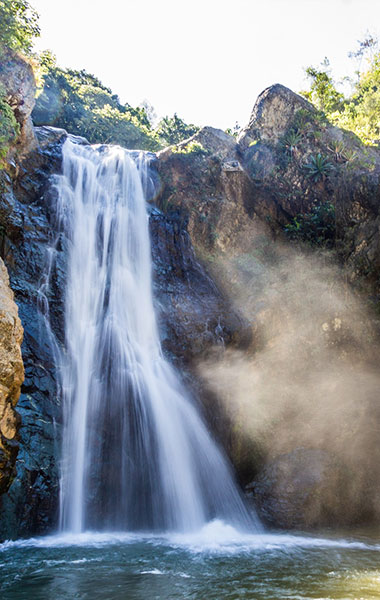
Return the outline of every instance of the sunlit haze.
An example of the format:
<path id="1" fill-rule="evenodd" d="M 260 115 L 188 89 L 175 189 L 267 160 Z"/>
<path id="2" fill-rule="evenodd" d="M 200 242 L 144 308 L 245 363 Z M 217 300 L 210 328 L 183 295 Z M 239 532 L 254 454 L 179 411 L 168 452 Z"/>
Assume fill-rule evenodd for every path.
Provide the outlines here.
<path id="1" fill-rule="evenodd" d="M 327 55 L 338 78 L 355 71 L 357 64 L 347 56 L 350 50 L 354 50 L 367 31 L 376 34 L 380 16 L 380 2 L 376 0 L 212 0 L 144 0 L 64 0 L 32 0 L 31 4 L 39 11 L 42 34 L 36 45 L 38 50 L 50 48 L 56 55 L 60 66 L 86 70 L 96 75 L 124 101 L 136 106 L 147 98 L 160 116 L 177 113 L 188 122 L 225 128 L 238 121 L 243 126 L 247 121 L 256 97 L 266 86 L 279 82 L 297 91 L 306 86 L 304 68 L 311 64 L 318 65 Z"/>

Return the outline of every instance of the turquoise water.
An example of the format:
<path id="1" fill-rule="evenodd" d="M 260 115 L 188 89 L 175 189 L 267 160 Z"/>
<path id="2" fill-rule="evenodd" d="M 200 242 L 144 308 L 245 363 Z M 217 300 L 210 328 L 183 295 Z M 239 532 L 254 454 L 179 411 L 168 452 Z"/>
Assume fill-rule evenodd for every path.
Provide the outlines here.
<path id="1" fill-rule="evenodd" d="M 77 599 L 90 600 L 195 599 L 199 600 L 244 599 L 267 600 L 298 599 L 380 599 L 380 541 L 363 535 L 347 538 L 322 536 L 279 534 L 242 534 L 220 522 L 213 522 L 204 527 L 198 534 L 154 536 L 133 534 L 81 534 L 77 536 L 54 536 L 0 544 L 0 597 L 4 600 L 60 600 Z"/>

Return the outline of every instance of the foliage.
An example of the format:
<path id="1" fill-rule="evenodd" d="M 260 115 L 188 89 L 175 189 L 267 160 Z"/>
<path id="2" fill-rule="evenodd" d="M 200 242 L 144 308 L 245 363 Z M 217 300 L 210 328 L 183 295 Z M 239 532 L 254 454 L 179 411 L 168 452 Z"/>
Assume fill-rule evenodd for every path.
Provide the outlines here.
<path id="1" fill-rule="evenodd" d="M 0 52 L 3 47 L 7 47 L 28 54 L 31 52 L 32 44 L 34 38 L 39 36 L 40 32 L 38 24 L 38 14 L 30 5 L 26 0 L 0 0 Z"/>
<path id="2" fill-rule="evenodd" d="M 354 92 L 341 113 L 335 117 L 335 121 L 341 126 L 352 130 L 364 141 L 368 143 L 374 143 L 378 141 L 380 137 L 380 53 L 377 53 L 371 61 L 369 69 L 361 75 L 354 88 Z"/>
<path id="3" fill-rule="evenodd" d="M 307 67 L 306 72 L 311 82 L 310 90 L 300 93 L 321 110 L 332 123 L 340 127 L 353 131 L 366 144 L 380 144 L 380 53 L 378 49 L 378 42 L 376 38 L 368 34 L 366 38 L 359 43 L 359 49 L 355 52 L 350 53 L 351 58 L 360 59 L 360 67 L 365 59 L 366 68 L 362 72 L 358 71 L 356 80 L 350 80 L 352 92 L 346 99 L 337 89 L 337 85 L 330 73 L 329 64 L 326 58 L 321 68 Z"/>
<path id="4" fill-rule="evenodd" d="M 19 133 L 19 127 L 12 109 L 6 101 L 4 90 L 0 84 L 0 161 L 2 161 L 6 156 L 9 150 L 10 145 L 16 140 Z"/>
<path id="5" fill-rule="evenodd" d="M 280 142 L 284 149 L 292 156 L 296 148 L 302 140 L 303 136 L 301 132 L 297 129 L 292 128 L 283 136 Z"/>
<path id="6" fill-rule="evenodd" d="M 52 125 L 63 128 L 74 134 L 84 136 L 92 143 L 115 143 L 131 148 L 154 150 L 158 148 L 159 144 L 157 137 L 151 129 L 149 121 L 143 108 L 133 108 L 127 104 L 121 104 L 117 96 L 94 76 L 84 70 L 78 71 L 69 69 L 65 70 L 56 65 L 55 58 L 49 51 L 40 56 L 43 86 L 37 98 L 36 103 L 32 116 L 35 125 Z"/>
<path id="7" fill-rule="evenodd" d="M 192 124 L 187 124 L 175 113 L 173 117 L 169 117 L 167 116 L 162 119 L 158 125 L 156 131 L 161 143 L 165 146 L 173 145 L 191 137 L 199 131 L 199 127 Z"/>
<path id="8" fill-rule="evenodd" d="M 188 125 L 175 114 L 173 118 L 165 117 L 155 130 L 152 126 L 153 108 L 146 100 L 143 106 L 134 108 L 128 104 L 121 104 L 118 97 L 97 78 L 84 70 L 78 71 L 57 67 L 54 55 L 46 51 L 39 58 L 42 77 L 42 87 L 36 101 L 32 116 L 35 125 L 52 125 L 63 128 L 71 133 L 85 137 L 92 143 L 110 143 L 119 144 L 130 149 L 157 150 L 172 143 L 178 143 L 194 134 L 199 129 L 193 125 Z"/>
<path id="9" fill-rule="evenodd" d="M 284 227 L 285 233 L 291 240 L 329 248 L 333 247 L 335 240 L 335 209 L 334 205 L 328 202 L 325 203 L 317 202 L 308 213 L 300 214 L 293 218 L 292 222 Z"/>
<path id="10" fill-rule="evenodd" d="M 310 66 L 306 69 L 306 73 L 311 81 L 310 90 L 301 92 L 304 97 L 315 105 L 317 109 L 326 113 L 331 113 L 339 110 L 343 104 L 344 100 L 343 94 L 337 91 L 333 80 L 330 74 L 329 66 L 329 62 L 326 57 L 320 69 Z"/>
<path id="11" fill-rule="evenodd" d="M 233 128 L 227 128 L 225 131 L 225 133 L 234 137 L 238 137 L 239 134 L 241 130 L 241 126 L 239 125 L 238 121 L 235 121 L 235 124 Z"/>
<path id="12" fill-rule="evenodd" d="M 209 154 L 209 151 L 204 148 L 202 144 L 196 141 L 192 141 L 180 148 L 176 147 L 174 151 L 176 152 L 174 153 L 185 154 L 192 154 L 205 155 Z"/>
<path id="13" fill-rule="evenodd" d="M 332 142 L 328 148 L 334 155 L 335 161 L 338 163 L 343 163 L 352 162 L 356 160 L 358 156 L 357 151 L 353 148 L 347 147 L 342 140 L 336 140 Z"/>
<path id="14" fill-rule="evenodd" d="M 372 60 L 374 55 L 378 50 L 378 46 L 379 44 L 378 39 L 374 36 L 367 32 L 366 37 L 362 40 L 358 41 L 359 48 L 355 51 L 349 52 L 348 56 L 351 58 L 356 58 L 361 62 L 363 58 L 368 54 Z"/>
<path id="15" fill-rule="evenodd" d="M 358 157 L 358 155 L 357 151 L 351 148 L 345 148 L 342 155 L 344 160 L 347 162 L 351 162 L 355 161 Z M 366 166 L 371 166 L 369 162 Z"/>
<path id="16" fill-rule="evenodd" d="M 333 168 L 332 162 L 329 162 L 328 157 L 324 156 L 320 153 L 315 154 L 317 155 L 311 155 L 308 163 L 304 164 L 303 168 L 305 169 L 308 178 L 312 179 L 312 181 L 316 182 L 327 177 L 330 172 Z"/>
<path id="17" fill-rule="evenodd" d="M 40 32 L 38 24 L 38 16 L 35 10 L 25 0 L 0 0 L 0 61 L 4 55 L 5 48 L 26 54 L 30 54 L 34 37 L 38 36 Z M 0 168 L 2 168 L 2 162 L 6 156 L 12 143 L 16 141 L 20 130 L 13 111 L 7 102 L 5 89 L 0 84 Z"/>
<path id="18" fill-rule="evenodd" d="M 346 149 L 343 141 L 339 140 L 336 140 L 331 143 L 329 147 L 328 147 L 331 152 L 333 152 L 335 159 L 336 162 L 343 162 L 345 159 L 345 153 Z"/>

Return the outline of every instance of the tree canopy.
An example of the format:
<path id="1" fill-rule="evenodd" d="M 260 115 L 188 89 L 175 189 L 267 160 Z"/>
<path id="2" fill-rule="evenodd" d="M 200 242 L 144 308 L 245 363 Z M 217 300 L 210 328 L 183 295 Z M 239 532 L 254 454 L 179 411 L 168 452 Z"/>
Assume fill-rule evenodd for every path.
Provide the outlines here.
<path id="1" fill-rule="evenodd" d="M 25 0 L 0 0 L 0 61 L 4 56 L 4 52 L 6 48 L 25 54 L 30 54 L 32 49 L 33 39 L 40 34 L 38 23 L 38 15 L 34 9 Z M 19 133 L 19 126 L 17 122 L 13 111 L 7 102 L 6 95 L 6 91 L 0 83 L 0 170 L 2 167 L 2 161 L 6 156 L 12 143 L 15 141 Z"/>
<path id="2" fill-rule="evenodd" d="M 369 34 L 365 39 L 359 42 L 359 50 L 350 53 L 351 57 L 360 61 L 360 65 L 356 79 L 348 80 L 351 84 L 351 94 L 346 98 L 337 88 L 337 83 L 331 75 L 328 59 L 324 61 L 320 67 L 307 67 L 306 73 L 310 81 L 310 89 L 300 93 L 324 113 L 333 124 L 352 131 L 366 144 L 380 144 L 380 54 L 377 40 Z M 365 68 L 361 68 L 364 62 Z"/>
<path id="3" fill-rule="evenodd" d="M 173 117 L 164 117 L 158 125 L 156 132 L 162 144 L 166 146 L 176 144 L 194 135 L 200 128 L 192 124 L 188 125 L 175 113 Z"/>
<path id="4" fill-rule="evenodd" d="M 191 136 L 199 129 L 195 125 L 187 125 L 176 113 L 173 117 L 164 117 L 159 123 L 156 129 L 153 129 L 151 116 L 146 109 L 147 105 L 134 108 L 127 103 L 122 104 L 117 95 L 101 83 L 99 79 L 84 70 L 63 69 L 58 66 L 51 52 L 44 52 L 40 57 L 43 87 L 38 96 L 32 116 L 35 125 L 51 125 L 63 128 L 71 133 L 85 137 L 92 143 L 113 143 L 132 149 L 157 150 L 168 145 L 175 144 Z M 150 112 L 155 110 L 150 106 Z"/>
<path id="5" fill-rule="evenodd" d="M 118 97 L 97 78 L 84 70 L 63 69 L 56 65 L 55 57 L 49 52 L 45 52 L 40 57 L 43 87 L 37 98 L 36 103 L 32 116 L 35 125 L 51 125 L 63 128 L 73 134 L 84 136 L 92 143 L 114 143 L 133 148 L 156 150 L 159 146 L 159 141 L 151 127 L 144 108 L 133 108 L 128 104 L 121 104 Z"/>
<path id="6" fill-rule="evenodd" d="M 27 54 L 31 52 L 34 38 L 40 35 L 40 31 L 38 21 L 39 18 L 37 12 L 30 6 L 29 2 L 22 0 L 0 0 L 0 47 L 7 47 L 17 51 Z"/>

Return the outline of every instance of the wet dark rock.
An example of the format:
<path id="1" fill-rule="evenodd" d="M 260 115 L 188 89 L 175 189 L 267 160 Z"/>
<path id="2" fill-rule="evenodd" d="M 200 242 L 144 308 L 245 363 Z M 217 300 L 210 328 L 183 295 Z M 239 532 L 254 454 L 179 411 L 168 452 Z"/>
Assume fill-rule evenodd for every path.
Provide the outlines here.
<path id="1" fill-rule="evenodd" d="M 27 159 L 20 163 L 13 185 L 8 180 L 6 194 L 0 194 L 1 251 L 9 273 L 24 330 L 22 350 L 25 369 L 25 380 L 18 405 L 21 421 L 19 432 L 19 452 L 17 462 L 17 473 L 8 492 L 0 497 L 0 538 L 16 537 L 49 531 L 56 524 L 58 500 L 58 450 L 60 436 L 61 412 L 57 395 L 57 383 L 51 344 L 43 316 L 38 307 L 38 303 L 42 298 L 40 292 L 47 261 L 47 250 L 54 236 L 54 212 L 49 204 L 49 190 L 51 186 L 51 176 L 60 170 L 62 144 L 66 136 L 65 132 L 42 128 L 35 132 L 42 142 L 41 146 L 29 154 Z M 49 295 L 52 326 L 57 339 L 62 338 L 62 324 L 63 318 L 62 299 L 65 264 L 64 252 L 57 250 L 50 289 L 45 292 Z"/>
<path id="2" fill-rule="evenodd" d="M 240 346 L 248 345 L 251 340 L 251 331 L 245 319 L 235 311 L 229 301 L 224 297 L 204 268 L 196 259 L 186 225 L 179 215 L 165 215 L 156 209 L 151 212 L 150 223 L 152 246 L 156 305 L 163 349 L 182 366 L 191 364 L 203 357 L 215 346 L 223 349 L 226 345 L 233 344 Z"/>
<path id="3" fill-rule="evenodd" d="M 54 186 L 54 175 L 61 172 L 62 146 L 68 134 L 62 130 L 44 127 L 35 129 L 40 145 L 19 165 L 16 180 L 7 182 L 7 193 L 0 198 L 0 222 L 3 228 L 2 246 L 24 329 L 23 357 L 25 366 L 25 379 L 18 407 L 21 417 L 19 457 L 17 463 L 17 474 L 8 492 L 1 497 L 0 538 L 28 535 L 50 531 L 57 523 L 58 499 L 58 472 L 62 419 L 51 339 L 44 318 L 48 300 L 50 321 L 55 338 L 59 344 L 63 344 L 63 295 L 66 277 L 67 239 L 62 235 L 58 235 L 55 213 L 56 192 Z M 166 215 L 152 205 L 150 212 L 155 295 L 163 349 L 169 359 L 190 371 L 198 359 L 214 348 L 222 352 L 226 344 L 244 345 L 250 343 L 251 331 L 247 323 L 223 296 L 195 256 L 187 229 L 188 221 L 178 214 Z M 156 158 L 152 154 L 146 184 L 152 202 L 162 183 L 155 167 Z M 49 286 L 44 286 L 48 249 L 57 237 Z M 77 143 L 87 143 L 78 137 Z"/>

